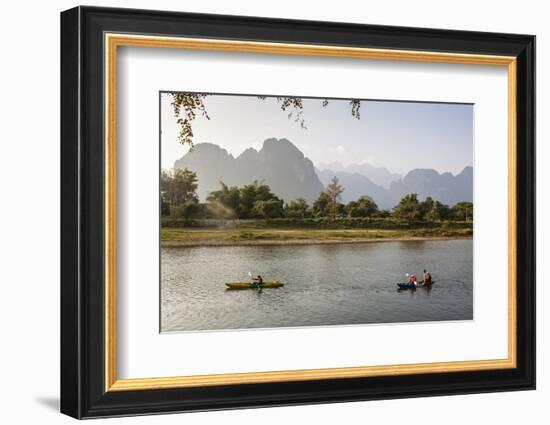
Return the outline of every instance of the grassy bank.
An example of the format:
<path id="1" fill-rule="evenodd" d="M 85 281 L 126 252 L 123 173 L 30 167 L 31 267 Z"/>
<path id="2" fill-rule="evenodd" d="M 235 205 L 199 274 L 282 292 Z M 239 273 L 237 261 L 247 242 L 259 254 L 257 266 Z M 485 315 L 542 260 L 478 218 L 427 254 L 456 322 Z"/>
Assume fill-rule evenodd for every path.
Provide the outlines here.
<path id="1" fill-rule="evenodd" d="M 357 243 L 388 240 L 421 240 L 470 238 L 473 234 L 471 224 L 462 226 L 446 226 L 418 227 L 406 229 L 306 229 L 264 228 L 223 228 L 161 228 L 161 241 L 163 246 L 209 246 L 242 245 L 306 244 L 323 243 Z"/>
<path id="2" fill-rule="evenodd" d="M 327 217 L 298 219 L 292 218 L 264 219 L 235 219 L 231 220 L 215 219 L 187 219 L 167 217 L 161 217 L 161 228 L 208 229 L 222 228 L 227 229 L 262 229 L 266 230 L 279 229 L 316 230 L 334 229 L 345 230 L 349 229 L 396 230 L 404 231 L 409 230 L 443 229 L 441 230 L 472 228 L 472 222 L 448 220 L 442 221 L 416 221 L 411 222 L 390 217 L 384 218 L 366 217 L 362 218 L 358 217 L 354 218 L 347 217 L 339 218 L 331 218 Z"/>

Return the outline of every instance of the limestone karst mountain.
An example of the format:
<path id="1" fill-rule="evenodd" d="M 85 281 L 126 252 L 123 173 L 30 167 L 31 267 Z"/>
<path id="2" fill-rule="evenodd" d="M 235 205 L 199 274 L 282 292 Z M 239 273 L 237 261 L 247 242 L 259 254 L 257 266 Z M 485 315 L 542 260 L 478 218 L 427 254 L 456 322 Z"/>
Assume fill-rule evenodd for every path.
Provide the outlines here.
<path id="1" fill-rule="evenodd" d="M 325 170 L 329 170 L 333 172 L 344 172 L 354 174 L 356 173 L 366 177 L 373 183 L 388 190 L 392 182 L 399 180 L 402 176 L 399 174 L 390 172 L 386 167 L 379 167 L 366 163 L 350 164 L 346 166 L 336 160 L 335 162 L 325 163 L 320 163 L 316 165 L 316 168 L 321 171 Z"/>
<path id="2" fill-rule="evenodd" d="M 199 185 L 198 194 L 201 200 L 205 200 L 209 192 L 219 189 L 221 180 L 228 185 L 243 185 L 251 183 L 255 180 L 268 184 L 276 195 L 288 202 L 301 197 L 312 203 L 325 188 L 315 172 L 313 164 L 296 146 L 286 139 L 278 139 L 272 138 L 264 141 L 262 148 L 258 151 L 250 148 L 235 158 L 225 150 L 214 144 L 202 143 L 195 145 L 194 149 L 183 157 L 175 162 L 174 168 L 189 168 L 197 173 Z"/>
<path id="3" fill-rule="evenodd" d="M 462 172 L 456 175 L 446 172 L 441 174 L 434 169 L 414 169 L 401 178 L 384 167 L 372 167 L 367 164 L 343 166 L 339 163 L 321 164 L 316 168 L 310 160 L 289 140 L 271 138 L 264 141 L 262 148 L 258 151 L 250 148 L 235 157 L 219 146 L 211 143 L 200 143 L 195 145 L 194 149 L 175 162 L 174 168 L 187 168 L 198 173 L 198 195 L 203 202 L 210 192 L 220 188 L 220 180 L 230 186 L 235 185 L 240 186 L 251 183 L 256 180 L 269 185 L 274 193 L 287 203 L 301 197 L 311 204 L 335 175 L 340 182 L 345 189 L 341 199 L 345 203 L 366 195 L 374 200 L 381 209 L 390 209 L 397 204 L 402 197 L 410 193 L 417 193 L 421 200 L 429 196 L 443 203 L 451 206 L 460 201 L 473 201 L 473 168 L 469 166 L 464 168 Z M 373 178 L 373 171 L 378 174 Z"/>

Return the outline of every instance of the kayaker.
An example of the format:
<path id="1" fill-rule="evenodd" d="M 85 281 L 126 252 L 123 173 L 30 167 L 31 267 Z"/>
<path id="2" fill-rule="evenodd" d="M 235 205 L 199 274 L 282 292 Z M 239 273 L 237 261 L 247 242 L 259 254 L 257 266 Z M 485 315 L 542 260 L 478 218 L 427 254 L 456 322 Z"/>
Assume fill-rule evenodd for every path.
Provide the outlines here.
<path id="1" fill-rule="evenodd" d="M 423 271 L 423 281 L 424 285 L 430 285 L 432 282 L 432 277 L 430 273 L 425 269 Z"/>
<path id="2" fill-rule="evenodd" d="M 415 285 L 413 286 L 417 286 L 417 279 L 415 275 L 410 275 L 409 278 L 409 283 Z"/>
<path id="3" fill-rule="evenodd" d="M 253 278 L 253 282 L 258 286 L 261 287 L 263 284 L 263 279 L 261 275 L 259 275 L 255 278 Z"/>

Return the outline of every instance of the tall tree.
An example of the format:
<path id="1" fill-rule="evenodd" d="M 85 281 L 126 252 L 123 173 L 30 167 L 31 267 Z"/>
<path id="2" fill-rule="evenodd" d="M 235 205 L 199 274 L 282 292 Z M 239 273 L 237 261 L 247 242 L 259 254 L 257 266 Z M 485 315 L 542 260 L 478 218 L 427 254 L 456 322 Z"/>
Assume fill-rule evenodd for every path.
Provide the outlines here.
<path id="1" fill-rule="evenodd" d="M 451 215 L 453 219 L 461 221 L 473 221 L 473 203 L 469 202 L 460 202 L 456 204 L 451 208 Z"/>
<path id="2" fill-rule="evenodd" d="M 412 193 L 407 195 L 401 199 L 398 205 L 393 208 L 394 214 L 396 217 L 412 222 L 421 219 L 421 207 L 416 193 Z"/>
<path id="3" fill-rule="evenodd" d="M 240 188 L 236 186 L 229 187 L 221 181 L 221 189 L 210 193 L 207 199 L 209 203 L 209 210 L 214 214 L 228 219 L 228 213 L 231 212 L 229 216 L 244 219 L 255 217 L 268 216 L 271 218 L 279 213 L 272 212 L 280 210 L 275 204 L 280 205 L 281 216 L 282 215 L 283 203 L 271 190 L 269 186 L 256 181 Z M 266 205 L 255 206 L 259 201 L 267 203 Z"/>
<path id="4" fill-rule="evenodd" d="M 310 214 L 309 207 L 306 200 L 303 198 L 299 198 L 285 205 L 285 214 L 290 218 L 304 218 L 309 217 Z"/>
<path id="5" fill-rule="evenodd" d="M 428 196 L 424 201 L 420 203 L 420 215 L 422 220 L 425 220 L 432 221 L 428 219 L 428 217 L 429 213 L 433 211 L 435 203 L 435 202 L 432 197 Z"/>
<path id="6" fill-rule="evenodd" d="M 436 200 L 435 201 L 429 196 L 422 204 L 422 218 L 427 221 L 433 222 L 447 219 L 449 215 L 449 207 Z"/>
<path id="7" fill-rule="evenodd" d="M 329 195 L 325 192 L 321 192 L 317 200 L 314 201 L 312 208 L 313 213 L 317 217 L 326 217 L 329 213 L 329 206 L 331 201 Z"/>
<path id="8" fill-rule="evenodd" d="M 371 199 L 365 196 L 361 196 L 357 201 L 352 201 L 347 204 L 345 208 L 345 212 L 351 217 L 369 217 L 377 213 L 378 213 L 378 207 L 376 203 Z"/>
<path id="9" fill-rule="evenodd" d="M 265 219 L 278 218 L 282 217 L 283 213 L 283 201 L 279 199 L 270 199 L 268 200 L 259 200 L 255 201 L 254 205 L 250 214 L 253 217 L 263 218 Z"/>
<path id="10" fill-rule="evenodd" d="M 239 209 L 241 218 L 249 218 L 254 216 L 253 210 L 256 202 L 261 201 L 266 202 L 272 200 L 279 202 L 279 198 L 273 193 L 268 185 L 259 183 L 257 180 L 252 183 L 244 186 L 240 190 L 240 204 Z"/>
<path id="11" fill-rule="evenodd" d="M 161 194 L 166 203 L 172 206 L 178 206 L 188 202 L 198 203 L 198 197 L 196 192 L 198 185 L 197 174 L 187 168 L 183 169 L 178 169 L 168 172 L 164 171 L 161 173 L 160 184 Z"/>
<path id="12" fill-rule="evenodd" d="M 325 191 L 327 195 L 329 200 L 328 211 L 331 217 L 334 218 L 338 214 L 340 205 L 341 197 L 342 193 L 344 192 L 344 188 L 339 183 L 337 176 L 334 176 Z"/>
<path id="13" fill-rule="evenodd" d="M 215 216 L 226 218 L 231 218 L 238 217 L 240 213 L 240 192 L 238 187 L 234 186 L 229 187 L 224 182 L 220 182 L 221 189 L 212 192 L 207 196 L 208 210 Z"/>

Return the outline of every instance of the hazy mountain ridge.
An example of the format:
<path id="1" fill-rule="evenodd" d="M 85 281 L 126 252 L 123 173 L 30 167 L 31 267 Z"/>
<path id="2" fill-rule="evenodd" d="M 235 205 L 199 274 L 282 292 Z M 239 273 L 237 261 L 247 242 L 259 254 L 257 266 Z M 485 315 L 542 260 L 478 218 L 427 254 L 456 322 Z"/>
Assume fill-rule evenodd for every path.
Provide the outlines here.
<path id="1" fill-rule="evenodd" d="M 415 169 L 406 174 L 402 179 L 392 182 L 388 190 L 372 182 L 369 178 L 358 173 L 336 172 L 329 170 L 317 171 L 322 182 L 326 186 L 335 175 L 345 189 L 342 195 L 342 200 L 345 204 L 362 196 L 370 196 L 381 209 L 390 209 L 398 203 L 403 196 L 412 193 L 418 193 L 418 198 L 422 200 L 429 196 L 441 202 L 450 206 L 462 201 L 473 201 L 473 168 L 469 166 L 455 176 L 448 172 L 441 174 L 432 169 Z"/>
<path id="2" fill-rule="evenodd" d="M 337 177 L 340 183 L 345 188 L 342 197 L 342 202 L 346 204 L 351 201 L 355 201 L 362 196 L 367 196 L 374 200 L 381 209 L 389 209 L 395 205 L 394 200 L 388 190 L 374 183 L 367 177 L 358 173 L 351 173 L 343 171 L 336 172 L 332 170 L 325 169 L 321 171 L 317 170 L 319 177 L 325 186 L 329 184 L 333 177 Z"/>
<path id="3" fill-rule="evenodd" d="M 386 167 L 379 167 L 366 163 L 354 164 L 350 164 L 346 166 L 339 162 L 335 161 L 330 163 L 321 163 L 317 164 L 316 168 L 321 171 L 326 170 L 339 173 L 341 172 L 350 173 L 356 173 L 366 177 L 373 183 L 386 189 L 389 189 L 392 182 L 397 181 L 402 178 L 402 175 L 390 172 Z"/>
<path id="4" fill-rule="evenodd" d="M 220 180 L 229 185 L 243 185 L 251 183 L 255 180 L 268 184 L 274 193 L 286 201 L 290 201 L 302 197 L 310 203 L 314 201 L 325 188 L 315 172 L 313 164 L 296 146 L 286 139 L 278 139 L 272 138 L 264 141 L 262 148 L 258 151 L 250 148 L 235 158 L 225 150 L 214 144 L 208 143 L 202 143 L 195 145 L 194 149 L 175 162 L 174 168 L 188 168 L 197 173 L 198 181 L 198 194 L 201 200 L 205 200 L 209 192 L 220 189 Z"/>
<path id="5" fill-rule="evenodd" d="M 429 196 L 445 204 L 452 206 L 458 202 L 464 201 L 473 202 L 473 167 L 467 166 L 456 176 L 451 173 L 447 172 L 441 174 L 432 169 L 416 169 L 411 171 L 402 179 L 391 184 L 389 191 L 394 199 L 398 200 L 409 193 L 417 193 L 421 200 Z"/>
<path id="6" fill-rule="evenodd" d="M 417 193 L 421 200 L 429 196 L 451 206 L 460 201 L 473 201 L 473 168 L 469 166 L 456 176 L 448 172 L 441 174 L 432 169 L 414 169 L 401 178 L 389 181 L 389 186 L 385 187 L 377 183 L 370 177 L 354 170 L 367 170 L 372 174 L 373 169 L 378 170 L 379 178 L 387 182 L 399 175 L 390 172 L 384 167 L 374 167 L 363 164 L 345 167 L 338 163 L 333 163 L 337 170 L 325 169 L 329 164 L 321 164 L 316 171 L 313 164 L 296 146 L 286 139 L 271 138 L 264 141 L 262 148 L 258 151 L 252 148 L 247 149 L 235 158 L 224 149 L 215 144 L 207 143 L 196 144 L 193 150 L 175 162 L 174 168 L 188 168 L 198 174 L 198 194 L 201 200 L 205 200 L 209 192 L 220 189 L 220 180 L 229 185 L 243 186 L 256 180 L 268 184 L 276 195 L 288 202 L 301 197 L 305 199 L 311 204 L 319 195 L 334 176 L 338 177 L 340 183 L 345 189 L 342 195 L 342 202 L 347 203 L 362 196 L 368 196 L 373 199 L 381 209 L 390 209 L 397 204 L 402 197 L 410 193 Z"/>

